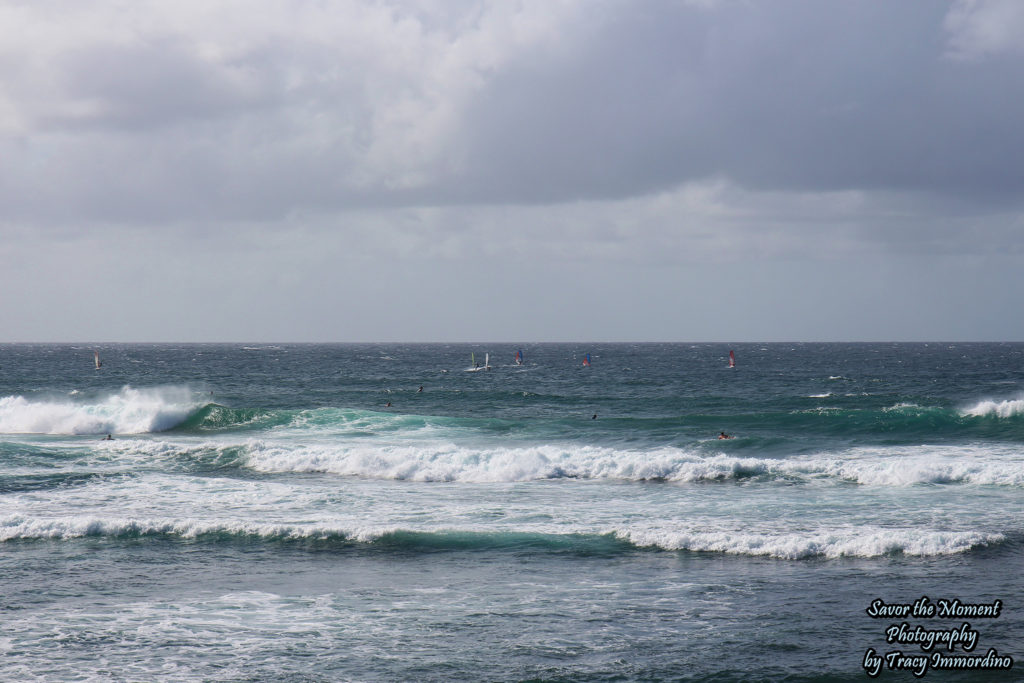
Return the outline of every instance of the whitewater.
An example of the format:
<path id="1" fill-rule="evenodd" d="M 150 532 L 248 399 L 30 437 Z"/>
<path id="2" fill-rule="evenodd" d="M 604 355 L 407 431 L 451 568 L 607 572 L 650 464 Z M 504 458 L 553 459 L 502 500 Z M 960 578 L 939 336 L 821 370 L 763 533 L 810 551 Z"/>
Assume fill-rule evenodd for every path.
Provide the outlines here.
<path id="1" fill-rule="evenodd" d="M 885 626 L 864 614 L 874 599 L 896 604 L 939 593 L 971 604 L 1001 600 L 1007 607 L 993 624 L 978 625 L 980 647 L 1018 657 L 1024 629 L 1020 569 L 1024 545 L 1024 344 L 502 344 L 438 345 L 0 345 L 0 579 L 4 581 L 1 679 L 22 680 L 862 680 L 865 650 L 885 651 Z M 938 680 L 1015 680 L 1013 670 L 928 673 Z M 471 356 L 491 358 L 491 370 L 466 373 Z M 939 631 L 961 624 L 927 620 L 909 625 Z"/>

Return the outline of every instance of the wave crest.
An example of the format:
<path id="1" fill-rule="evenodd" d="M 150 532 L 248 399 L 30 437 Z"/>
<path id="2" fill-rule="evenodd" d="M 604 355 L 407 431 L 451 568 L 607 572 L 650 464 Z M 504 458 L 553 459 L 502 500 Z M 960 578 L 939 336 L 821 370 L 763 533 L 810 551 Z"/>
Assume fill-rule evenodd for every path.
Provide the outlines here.
<path id="1" fill-rule="evenodd" d="M 640 547 L 655 547 L 665 550 L 684 550 L 773 557 L 781 559 L 835 558 L 842 557 L 876 557 L 895 554 L 926 556 L 957 554 L 1004 541 L 1004 535 L 975 532 L 944 532 L 921 530 L 873 530 L 852 529 L 806 534 L 786 533 L 773 535 L 767 534 L 724 532 L 694 533 L 652 532 L 629 532 L 624 535 L 629 542 Z"/>
<path id="2" fill-rule="evenodd" d="M 689 482 L 737 479 L 771 473 L 779 461 L 723 456 L 706 457 L 670 448 L 653 451 L 624 451 L 606 447 L 571 445 L 544 445 L 515 448 L 469 448 L 451 443 L 439 443 L 428 445 L 376 445 L 295 447 L 253 441 L 249 446 L 248 466 L 259 471 L 280 472 L 324 473 L 382 479 L 447 482 L 506 482 L 551 479 L 612 479 L 632 481 L 662 481 Z"/>
<path id="3" fill-rule="evenodd" d="M 444 529 L 411 529 L 392 527 L 346 528 L 313 524 L 234 522 L 82 518 L 70 519 L 31 519 L 17 516 L 0 519 L 0 542 L 23 540 L 66 540 L 87 537 L 131 538 L 171 536 L 185 541 L 224 542 L 257 540 L 267 542 L 325 542 L 405 551 L 518 550 L 525 548 L 554 552 L 611 553 L 650 549 L 669 551 L 711 552 L 792 560 L 816 558 L 871 557 L 898 554 L 918 556 L 951 555 L 1005 542 L 1003 534 L 973 531 L 955 532 L 903 529 L 835 529 L 803 533 L 752 533 L 741 531 L 700 532 L 659 529 L 613 529 L 603 533 L 556 533 L 514 530 Z"/>
<path id="4" fill-rule="evenodd" d="M 961 412 L 964 416 L 977 417 L 989 417 L 994 416 L 1000 418 L 1009 418 L 1024 415 L 1024 399 L 1013 399 L 1000 401 L 988 400 L 983 400 Z"/>
<path id="5" fill-rule="evenodd" d="M 574 445 L 548 445 L 514 448 L 472 448 L 451 443 L 395 445 L 297 445 L 251 441 L 239 459 L 241 465 L 263 472 L 321 473 L 377 479 L 434 482 L 508 482 L 553 479 L 656 481 L 687 483 L 758 480 L 783 482 L 822 480 L 878 486 L 904 486 L 924 484 L 964 484 L 1024 487 L 1024 473 L 1019 456 L 961 446 L 952 447 L 860 448 L 843 453 L 777 459 L 737 457 L 723 454 L 706 455 L 674 448 L 645 451 Z"/>
<path id="6" fill-rule="evenodd" d="M 117 393 L 98 399 L 79 399 L 76 394 L 75 400 L 29 400 L 22 396 L 9 396 L 0 398 L 0 433 L 72 435 L 109 434 L 138 434 L 164 431 L 176 427 L 204 405 L 194 392 L 186 387 L 162 387 L 139 389 L 126 386 Z"/>

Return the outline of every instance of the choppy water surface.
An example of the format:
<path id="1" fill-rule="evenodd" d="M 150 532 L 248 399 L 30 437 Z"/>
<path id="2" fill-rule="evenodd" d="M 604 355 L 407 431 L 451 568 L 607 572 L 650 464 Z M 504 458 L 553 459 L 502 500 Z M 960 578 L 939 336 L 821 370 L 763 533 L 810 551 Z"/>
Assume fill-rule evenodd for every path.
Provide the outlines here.
<path id="1" fill-rule="evenodd" d="M 0 559 L 3 679 L 64 680 L 863 680 L 866 650 L 924 655 L 919 645 L 886 643 L 887 621 L 866 615 L 873 598 L 908 604 L 920 598 L 1006 603 L 998 619 L 974 620 L 978 650 L 1021 657 L 1024 534 L 1024 344 L 529 345 L 0 345 Z M 1016 680 L 1018 668 L 953 674 L 930 669 L 929 680 Z M 911 626 L 951 630 L 959 621 L 910 619 Z M 885 678 L 914 679 L 912 672 L 883 670 Z M 492 368 L 469 373 L 472 357 Z"/>

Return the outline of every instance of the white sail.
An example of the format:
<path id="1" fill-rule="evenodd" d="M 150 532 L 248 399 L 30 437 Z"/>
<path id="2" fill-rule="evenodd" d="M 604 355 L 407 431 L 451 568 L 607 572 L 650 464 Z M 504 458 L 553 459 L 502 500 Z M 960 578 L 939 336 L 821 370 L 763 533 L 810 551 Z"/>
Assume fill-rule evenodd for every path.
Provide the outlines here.
<path id="1" fill-rule="evenodd" d="M 475 362 L 475 355 L 471 353 L 471 366 L 465 370 L 468 372 L 477 372 L 483 370 L 490 370 L 491 368 L 489 361 L 489 353 L 485 354 L 485 363 L 481 366 Z"/>

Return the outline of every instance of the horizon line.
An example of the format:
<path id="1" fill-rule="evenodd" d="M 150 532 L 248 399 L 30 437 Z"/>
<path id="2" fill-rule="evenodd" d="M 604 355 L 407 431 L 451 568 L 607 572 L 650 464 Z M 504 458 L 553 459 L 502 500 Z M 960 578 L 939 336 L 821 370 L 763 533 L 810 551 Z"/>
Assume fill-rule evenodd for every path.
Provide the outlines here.
<path id="1" fill-rule="evenodd" d="M 264 345 L 355 345 L 378 344 L 428 345 L 449 344 L 475 345 L 494 344 L 524 345 L 555 344 L 714 344 L 731 345 L 772 344 L 822 344 L 826 343 L 857 344 L 1009 344 L 1024 343 L 1024 340 L 942 339 L 829 340 L 825 339 L 803 340 L 791 339 L 787 340 L 757 340 L 735 341 L 711 340 L 544 340 L 540 341 L 510 340 L 472 340 L 446 341 L 434 340 L 418 341 L 404 340 L 314 341 L 256 341 L 252 340 L 196 341 L 170 340 L 156 341 L 97 341 L 0 341 L 0 345 L 72 345 L 91 346 L 114 345 L 166 345 L 173 344 L 196 345 L 234 345 L 241 344 Z"/>

